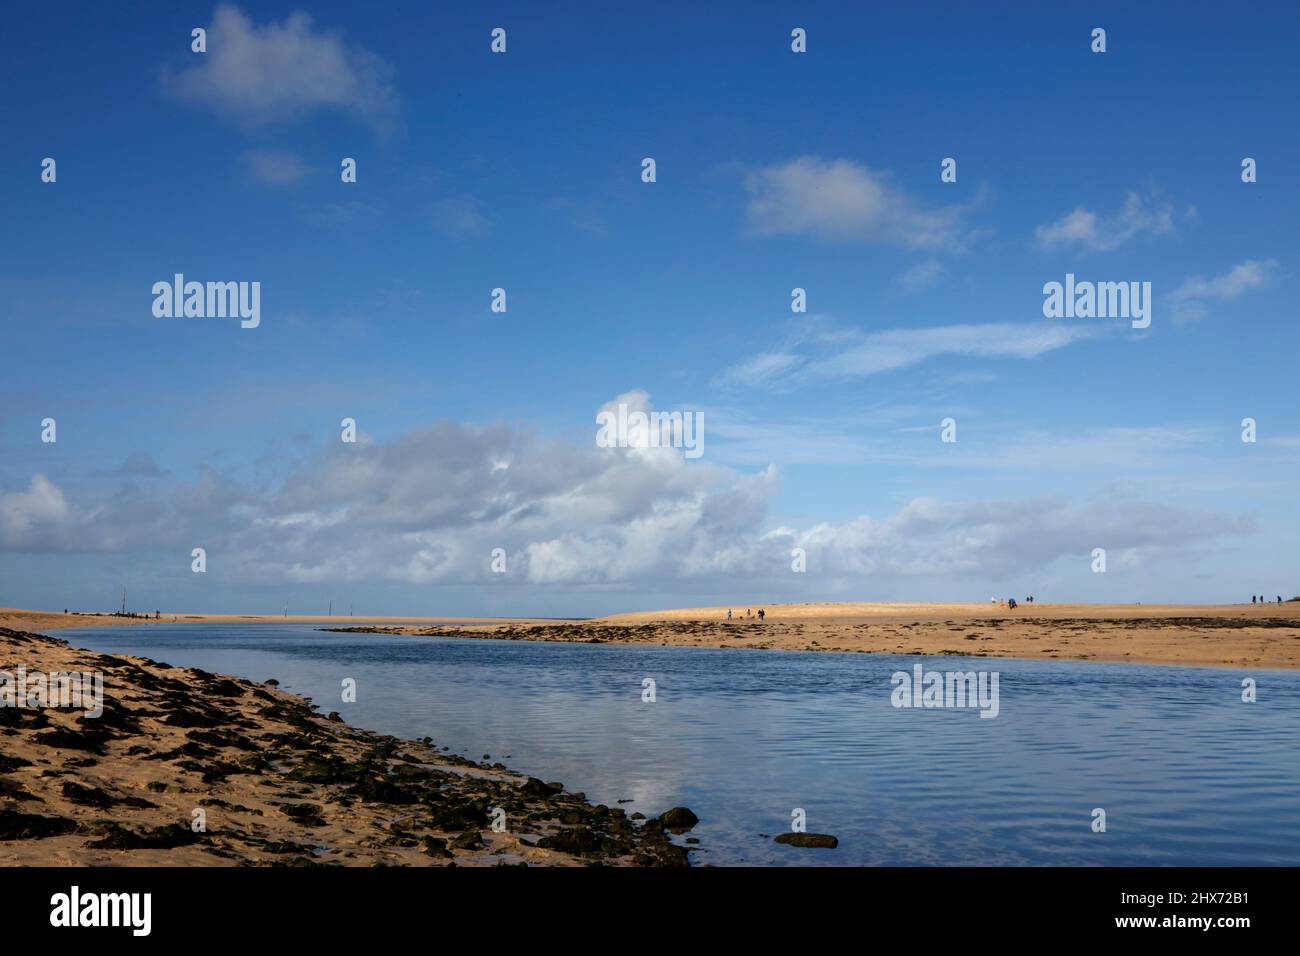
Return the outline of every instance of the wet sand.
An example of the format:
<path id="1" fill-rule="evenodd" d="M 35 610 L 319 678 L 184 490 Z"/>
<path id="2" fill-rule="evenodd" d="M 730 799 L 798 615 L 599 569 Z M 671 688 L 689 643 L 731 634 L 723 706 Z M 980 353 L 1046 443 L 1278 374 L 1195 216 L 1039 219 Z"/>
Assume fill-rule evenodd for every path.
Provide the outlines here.
<path id="1" fill-rule="evenodd" d="M 273 686 L 135 658 L 78 650 L 57 638 L 0 627 L 0 672 L 101 672 L 105 710 L 96 718 L 79 709 L 47 706 L 0 706 L 0 865 L 169 865 L 196 866 L 267 865 L 685 865 L 688 852 L 668 839 L 661 819 L 637 820 L 552 784 L 518 774 L 486 755 L 479 763 L 443 751 L 432 740 L 407 741 L 349 727 L 334 714 L 322 715 L 307 701 Z M 505 812 L 503 831 L 493 830 L 493 807 Z M 195 811 L 202 811 L 205 829 L 194 830 Z"/>

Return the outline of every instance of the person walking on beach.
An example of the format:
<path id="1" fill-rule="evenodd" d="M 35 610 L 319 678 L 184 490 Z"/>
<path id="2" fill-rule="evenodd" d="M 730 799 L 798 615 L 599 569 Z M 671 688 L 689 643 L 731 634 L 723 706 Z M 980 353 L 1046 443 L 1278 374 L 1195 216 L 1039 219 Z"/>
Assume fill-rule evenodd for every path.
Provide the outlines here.
<path id="1" fill-rule="evenodd" d="M 763 622 L 765 615 L 764 609 L 760 608 L 758 611 L 758 618 L 761 624 Z"/>
<path id="2" fill-rule="evenodd" d="M 1254 595 L 1252 595 L 1252 605 L 1256 603 L 1256 596 Z"/>
<path id="3" fill-rule="evenodd" d="M 732 609 L 728 608 L 726 618 L 728 621 L 732 620 Z"/>

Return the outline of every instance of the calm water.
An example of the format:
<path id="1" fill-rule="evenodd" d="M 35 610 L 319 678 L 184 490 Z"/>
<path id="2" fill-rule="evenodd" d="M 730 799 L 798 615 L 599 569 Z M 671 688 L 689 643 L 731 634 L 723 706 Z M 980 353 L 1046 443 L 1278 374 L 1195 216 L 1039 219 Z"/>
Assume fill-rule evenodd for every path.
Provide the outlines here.
<path id="1" fill-rule="evenodd" d="M 323 633 L 304 625 L 228 624 L 95 629 L 62 632 L 73 644 L 258 679 L 274 678 L 356 725 L 405 737 L 426 737 L 476 759 L 484 756 L 587 794 L 594 801 L 654 815 L 674 805 L 688 805 L 700 816 L 698 864 L 1066 864 L 1153 865 L 1300 864 L 1300 675 L 1292 673 L 956 658 L 585 645 Z M 996 669 L 1000 674 L 1000 716 L 985 720 L 973 709 L 894 709 L 890 676 L 919 662 L 934 670 Z M 788 829 L 793 808 L 806 810 L 808 831 L 837 834 L 838 850 L 808 850 L 775 845 L 769 837 Z M 1247 675 L 1258 680 L 1259 702 L 1241 703 L 1241 681 Z M 341 704 L 340 683 L 347 676 L 358 681 L 358 702 Z M 1107 833 L 1093 833 L 1091 812 L 1099 806 L 1107 812 Z M 644 677 L 657 681 L 657 702 L 641 702 Z"/>

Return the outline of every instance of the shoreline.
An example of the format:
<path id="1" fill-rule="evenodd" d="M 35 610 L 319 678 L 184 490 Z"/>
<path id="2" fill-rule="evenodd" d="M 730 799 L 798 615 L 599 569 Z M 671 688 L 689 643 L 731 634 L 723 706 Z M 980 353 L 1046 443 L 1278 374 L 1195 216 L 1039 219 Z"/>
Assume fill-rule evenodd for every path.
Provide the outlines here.
<path id="1" fill-rule="evenodd" d="M 322 631 L 572 642 L 858 653 L 889 653 L 982 658 L 1047 659 L 1232 668 L 1300 669 L 1300 600 L 1258 605 L 1143 605 L 1023 604 L 1013 610 L 997 604 L 819 603 L 765 606 L 766 620 L 743 616 L 747 608 L 733 607 L 734 619 L 726 620 L 727 607 L 691 608 L 621 614 L 589 619 L 427 617 L 369 617 L 185 614 L 166 615 L 160 620 L 0 608 L 0 626 L 50 629 L 167 623 L 297 623 L 327 625 Z"/>
<path id="2" fill-rule="evenodd" d="M 989 659 L 1053 660 L 1174 666 L 1300 670 L 1300 601 L 1269 605 L 1185 606 L 1033 605 L 1010 609 L 993 605 L 768 605 L 763 623 L 752 617 L 727 620 L 725 607 L 623 615 L 569 623 L 515 623 L 500 625 L 362 625 L 328 628 L 324 631 L 566 642 L 849 653 L 885 653 Z"/>
<path id="3" fill-rule="evenodd" d="M 686 866 L 690 849 L 671 842 L 663 818 L 651 818 L 588 802 L 585 795 L 513 771 L 499 762 L 467 760 L 425 738 L 414 742 L 349 726 L 335 713 L 322 716 L 311 702 L 276 686 L 130 656 L 94 653 L 50 636 L 0 627 L 0 670 L 11 675 L 21 667 L 28 675 L 79 672 L 103 675 L 103 713 L 52 706 L 0 706 L 0 866 L 272 865 L 411 866 L 437 865 L 614 866 Z M 676 824 L 693 816 L 676 807 L 664 816 Z"/>

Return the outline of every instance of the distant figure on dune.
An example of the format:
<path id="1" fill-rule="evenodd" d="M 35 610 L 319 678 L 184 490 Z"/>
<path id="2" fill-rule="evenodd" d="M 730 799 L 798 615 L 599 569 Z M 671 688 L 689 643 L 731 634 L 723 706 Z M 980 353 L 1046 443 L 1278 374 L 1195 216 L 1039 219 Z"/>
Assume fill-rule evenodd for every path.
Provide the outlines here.
<path id="1" fill-rule="evenodd" d="M 758 611 L 758 618 L 761 624 L 764 619 L 765 615 L 764 609 L 760 608 Z"/>
<path id="2" fill-rule="evenodd" d="M 1008 608 L 1012 610 L 1016 609 L 1017 603 L 1013 597 L 1008 600 Z"/>
<path id="3" fill-rule="evenodd" d="M 728 621 L 732 620 L 732 609 L 728 608 L 726 618 Z"/>
<path id="4" fill-rule="evenodd" d="M 1254 595 L 1252 595 L 1252 604 L 1255 604 L 1256 602 L 1256 596 Z"/>
<path id="5" fill-rule="evenodd" d="M 1280 595 L 1278 595 L 1277 598 L 1277 602 L 1278 604 L 1282 603 L 1282 599 Z"/>

